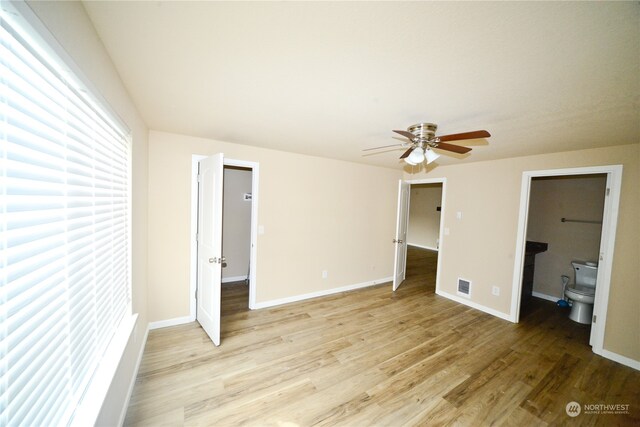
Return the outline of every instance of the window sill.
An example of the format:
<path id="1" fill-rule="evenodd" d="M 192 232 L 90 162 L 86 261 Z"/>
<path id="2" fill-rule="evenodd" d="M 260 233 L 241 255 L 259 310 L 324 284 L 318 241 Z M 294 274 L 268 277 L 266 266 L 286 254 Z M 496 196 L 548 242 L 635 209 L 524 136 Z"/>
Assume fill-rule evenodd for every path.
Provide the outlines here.
<path id="1" fill-rule="evenodd" d="M 134 330 L 138 317 L 138 313 L 125 317 L 120 324 L 117 331 L 106 350 L 104 357 L 99 364 L 88 387 L 80 405 L 77 407 L 71 422 L 71 426 L 76 426 L 81 427 L 95 425 L 97 419 L 113 380 L 130 338 Z"/>

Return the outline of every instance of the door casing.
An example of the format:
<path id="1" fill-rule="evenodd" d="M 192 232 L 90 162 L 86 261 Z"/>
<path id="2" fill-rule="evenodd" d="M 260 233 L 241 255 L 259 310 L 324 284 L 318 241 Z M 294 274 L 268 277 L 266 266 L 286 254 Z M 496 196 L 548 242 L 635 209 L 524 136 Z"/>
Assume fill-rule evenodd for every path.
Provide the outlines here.
<path id="1" fill-rule="evenodd" d="M 223 156 L 223 165 L 247 168 L 252 170 L 252 204 L 250 232 L 251 236 L 249 282 L 249 309 L 255 309 L 257 288 L 258 284 L 257 279 L 257 246 L 258 224 L 259 184 L 259 163 L 250 161 L 231 159 Z M 202 159 L 209 156 L 203 155 L 192 155 L 191 188 L 191 216 L 190 239 L 190 260 L 189 321 L 195 321 L 196 317 L 196 304 L 197 268 L 197 243 L 196 238 L 198 214 L 198 183 L 197 179 L 198 171 L 198 162 Z"/>
<path id="2" fill-rule="evenodd" d="M 519 323 L 520 309 L 520 299 L 522 288 L 522 272 L 523 268 L 530 195 L 531 180 L 535 177 L 545 177 L 573 175 L 607 174 L 607 180 L 605 201 L 599 257 L 596 292 L 593 313 L 597 320 L 592 326 L 590 342 L 593 352 L 602 355 L 605 330 L 615 242 L 623 168 L 621 164 L 605 166 L 529 171 L 525 171 L 522 176 L 520 208 L 518 224 L 512 291 L 511 312 L 509 320 L 515 323 Z"/>
<path id="3" fill-rule="evenodd" d="M 410 186 L 416 184 L 442 184 L 441 209 L 441 218 L 439 228 L 439 241 L 436 274 L 436 285 L 435 290 L 438 295 L 440 291 L 440 273 L 441 269 L 443 248 L 446 243 L 444 230 L 446 229 L 444 225 L 446 198 L 446 178 L 441 177 L 439 178 L 420 179 L 410 180 L 403 180 L 403 182 L 409 184 Z M 409 210 L 408 208 L 406 214 L 408 223 Z M 406 259 L 405 260 L 405 268 L 406 266 Z M 406 257 L 406 251 L 404 256 Z"/>

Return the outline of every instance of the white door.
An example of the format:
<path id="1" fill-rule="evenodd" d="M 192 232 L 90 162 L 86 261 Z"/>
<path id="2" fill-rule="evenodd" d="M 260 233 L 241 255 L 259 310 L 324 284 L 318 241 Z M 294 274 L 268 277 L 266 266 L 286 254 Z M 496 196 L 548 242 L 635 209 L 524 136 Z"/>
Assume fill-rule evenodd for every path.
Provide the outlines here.
<path id="1" fill-rule="evenodd" d="M 400 180 L 399 183 L 398 198 L 397 219 L 396 238 L 394 239 L 395 247 L 394 277 L 393 284 L 393 291 L 397 290 L 405 278 L 406 272 L 406 258 L 407 250 L 406 239 L 409 211 L 410 184 Z"/>
<path id="2" fill-rule="evenodd" d="M 197 300 L 197 311 L 196 318 L 216 346 L 220 344 L 221 270 L 223 261 L 222 252 L 222 213 L 223 191 L 223 154 L 219 154 L 199 160 L 198 191 L 198 241 Z"/>

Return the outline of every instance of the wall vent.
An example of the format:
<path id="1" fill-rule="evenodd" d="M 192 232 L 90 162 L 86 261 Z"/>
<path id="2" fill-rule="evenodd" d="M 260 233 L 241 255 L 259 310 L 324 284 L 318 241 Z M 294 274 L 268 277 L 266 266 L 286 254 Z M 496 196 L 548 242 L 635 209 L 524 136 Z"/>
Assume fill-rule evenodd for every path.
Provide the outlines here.
<path id="1" fill-rule="evenodd" d="M 471 285 L 471 281 L 465 279 L 459 278 L 458 279 L 457 290 L 457 294 L 462 295 L 466 297 L 470 297 Z"/>

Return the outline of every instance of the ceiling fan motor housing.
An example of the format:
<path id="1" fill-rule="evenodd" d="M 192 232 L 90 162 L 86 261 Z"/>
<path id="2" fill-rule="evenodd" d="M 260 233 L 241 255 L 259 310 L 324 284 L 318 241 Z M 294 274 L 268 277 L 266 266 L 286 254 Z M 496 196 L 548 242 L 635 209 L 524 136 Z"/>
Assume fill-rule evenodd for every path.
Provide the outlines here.
<path id="1" fill-rule="evenodd" d="M 432 123 L 419 123 L 409 127 L 407 130 L 418 138 L 423 139 L 429 140 L 434 138 L 437 129 L 437 125 Z"/>

